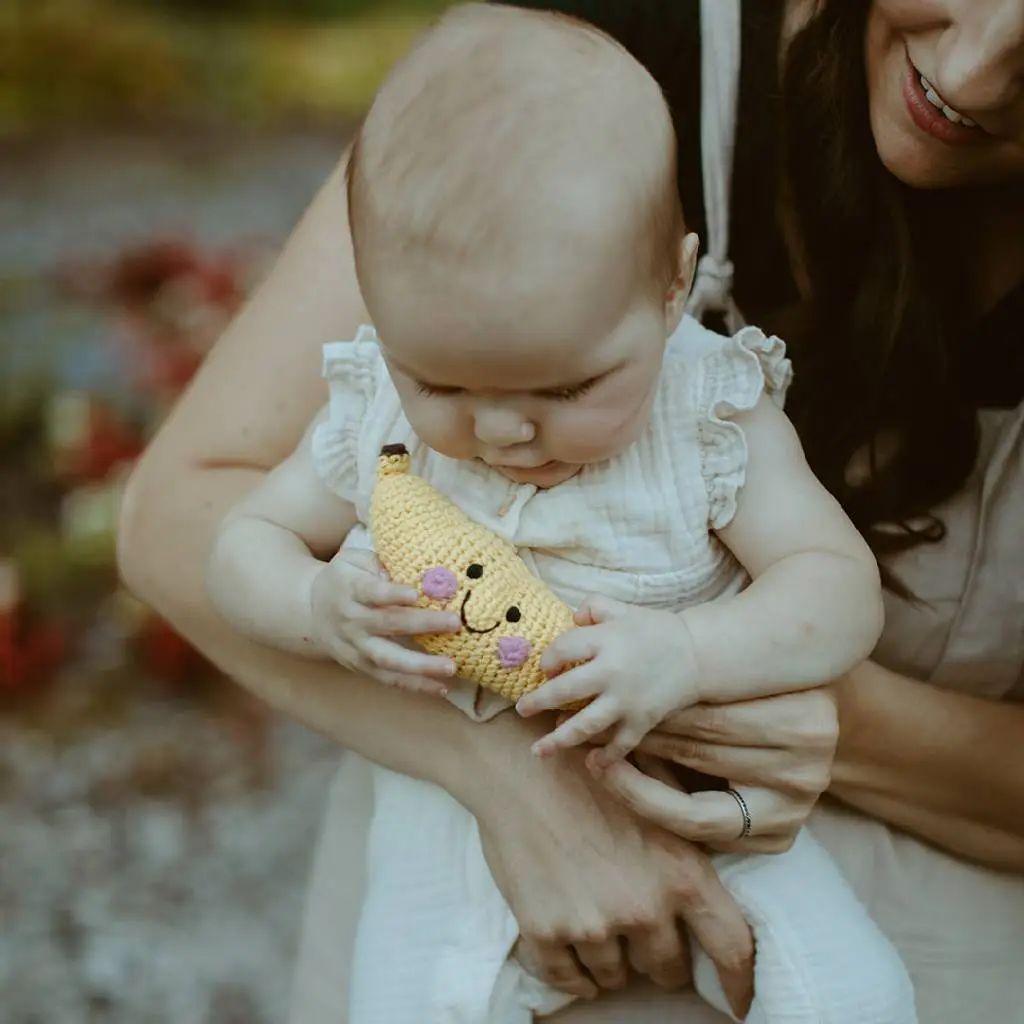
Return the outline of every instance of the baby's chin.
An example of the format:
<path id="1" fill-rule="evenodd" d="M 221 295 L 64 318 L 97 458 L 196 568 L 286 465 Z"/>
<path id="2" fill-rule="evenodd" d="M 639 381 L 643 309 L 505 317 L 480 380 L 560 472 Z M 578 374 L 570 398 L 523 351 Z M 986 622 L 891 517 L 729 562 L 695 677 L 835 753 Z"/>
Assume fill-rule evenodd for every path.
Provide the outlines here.
<path id="1" fill-rule="evenodd" d="M 581 464 L 573 464 L 556 461 L 552 461 L 541 466 L 530 469 L 497 466 L 493 467 L 510 480 L 518 484 L 528 484 L 543 489 L 551 488 L 567 481 L 579 473 L 582 468 Z"/>

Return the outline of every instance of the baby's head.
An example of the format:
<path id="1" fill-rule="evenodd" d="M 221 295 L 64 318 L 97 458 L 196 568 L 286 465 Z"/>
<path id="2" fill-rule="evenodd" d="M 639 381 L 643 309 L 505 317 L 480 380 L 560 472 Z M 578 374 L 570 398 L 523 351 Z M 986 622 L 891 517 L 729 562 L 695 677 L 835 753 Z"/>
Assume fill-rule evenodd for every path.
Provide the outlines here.
<path id="1" fill-rule="evenodd" d="M 631 443 L 645 428 L 667 338 L 679 321 L 695 258 L 696 238 L 684 233 L 676 180 L 675 139 L 669 111 L 657 83 L 621 46 L 593 28 L 559 15 L 472 3 L 449 12 L 387 79 L 361 128 L 348 169 L 349 206 L 359 282 L 408 419 L 424 442 L 454 459 L 480 458 L 518 480 L 548 487 L 573 475 L 581 465 L 607 459 Z"/>

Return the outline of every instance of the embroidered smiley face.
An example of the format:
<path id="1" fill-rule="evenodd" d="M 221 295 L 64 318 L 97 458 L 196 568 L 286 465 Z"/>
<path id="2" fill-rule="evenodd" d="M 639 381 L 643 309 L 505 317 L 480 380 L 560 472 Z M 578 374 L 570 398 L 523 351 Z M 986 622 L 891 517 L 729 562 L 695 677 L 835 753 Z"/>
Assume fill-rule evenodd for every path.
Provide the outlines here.
<path id="1" fill-rule="evenodd" d="M 487 574 L 484 564 L 472 561 L 465 569 L 463 576 L 467 583 L 462 587 L 456 573 L 444 566 L 433 566 L 424 572 L 420 581 L 421 592 L 432 602 L 439 602 L 446 608 L 457 608 L 464 629 L 470 634 L 482 637 L 501 631 L 493 648 L 499 665 L 505 669 L 520 667 L 529 659 L 534 647 L 528 638 L 515 633 L 515 626 L 523 620 L 523 610 L 515 603 L 504 606 L 503 583 L 496 574 Z M 489 585 L 492 576 L 499 581 L 495 587 Z M 496 601 L 499 607 L 488 616 L 487 612 L 494 607 Z M 460 593 L 461 599 L 453 601 Z"/>
<path id="2" fill-rule="evenodd" d="M 540 656 L 554 638 L 573 626 L 571 610 L 530 572 L 510 543 L 466 517 L 455 505 L 420 478 L 408 473 L 408 455 L 390 448 L 382 454 L 371 509 L 371 524 L 378 555 L 393 579 L 418 588 L 421 606 L 456 611 L 464 627 L 459 633 L 415 638 L 425 650 L 454 658 L 458 674 L 513 700 L 546 681 L 539 667 Z"/>

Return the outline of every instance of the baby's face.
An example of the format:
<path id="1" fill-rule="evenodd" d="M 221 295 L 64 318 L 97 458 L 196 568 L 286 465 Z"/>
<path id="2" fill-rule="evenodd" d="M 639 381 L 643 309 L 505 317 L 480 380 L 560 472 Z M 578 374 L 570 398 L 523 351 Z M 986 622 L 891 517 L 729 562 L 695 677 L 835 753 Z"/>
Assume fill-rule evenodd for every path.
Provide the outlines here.
<path id="1" fill-rule="evenodd" d="M 438 452 L 457 459 L 481 459 L 514 481 L 549 488 L 574 476 L 584 465 L 608 460 L 635 440 L 646 427 L 668 333 L 665 302 L 637 285 L 622 259 L 600 268 L 533 265 L 525 274 L 499 274 L 488 268 L 424 266 L 390 275 L 388 284 L 377 291 L 374 317 L 387 362 L 410 424 L 423 441 Z"/>

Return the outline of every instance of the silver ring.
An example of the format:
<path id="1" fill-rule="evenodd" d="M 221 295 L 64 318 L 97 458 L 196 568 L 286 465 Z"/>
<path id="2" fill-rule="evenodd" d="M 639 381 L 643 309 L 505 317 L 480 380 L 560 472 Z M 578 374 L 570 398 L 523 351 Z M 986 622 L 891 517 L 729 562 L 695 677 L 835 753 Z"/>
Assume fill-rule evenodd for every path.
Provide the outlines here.
<path id="1" fill-rule="evenodd" d="M 750 836 L 752 829 L 752 821 L 748 806 L 745 800 L 739 792 L 733 788 L 729 788 L 725 791 L 734 798 L 741 812 L 743 820 L 742 831 L 737 839 L 744 839 Z"/>

